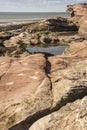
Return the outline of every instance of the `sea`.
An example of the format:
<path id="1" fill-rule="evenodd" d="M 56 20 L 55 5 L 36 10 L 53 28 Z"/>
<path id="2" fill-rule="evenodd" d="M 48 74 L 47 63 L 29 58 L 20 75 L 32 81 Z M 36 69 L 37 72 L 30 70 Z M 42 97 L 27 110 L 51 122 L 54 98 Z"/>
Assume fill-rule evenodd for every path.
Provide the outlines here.
<path id="1" fill-rule="evenodd" d="M 0 20 L 7 19 L 12 20 L 10 19 L 15 19 L 13 20 L 18 19 L 31 19 L 29 20 L 34 19 L 36 19 L 41 18 L 39 19 L 44 18 L 48 18 L 57 16 L 62 17 L 69 17 L 69 14 L 65 12 L 37 12 L 39 13 L 35 12 L 0 12 Z"/>

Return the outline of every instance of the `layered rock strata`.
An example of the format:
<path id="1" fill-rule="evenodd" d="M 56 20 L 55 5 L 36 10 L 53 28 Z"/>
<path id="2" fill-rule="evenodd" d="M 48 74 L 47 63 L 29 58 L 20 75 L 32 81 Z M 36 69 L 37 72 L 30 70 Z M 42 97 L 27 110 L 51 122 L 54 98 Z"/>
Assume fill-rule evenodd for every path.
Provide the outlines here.
<path id="1" fill-rule="evenodd" d="M 87 34 L 87 3 L 82 3 L 84 4 L 76 4 L 67 6 L 67 10 L 71 15 L 72 16 L 71 21 L 72 21 L 77 24 L 77 26 L 81 27 L 79 28 L 79 32 L 83 34 Z"/>

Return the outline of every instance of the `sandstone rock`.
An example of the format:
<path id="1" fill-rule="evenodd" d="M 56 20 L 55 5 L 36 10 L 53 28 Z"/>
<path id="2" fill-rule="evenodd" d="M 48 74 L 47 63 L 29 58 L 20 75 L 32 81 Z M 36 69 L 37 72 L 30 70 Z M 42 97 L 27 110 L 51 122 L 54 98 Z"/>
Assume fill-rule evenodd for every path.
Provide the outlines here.
<path id="1" fill-rule="evenodd" d="M 55 32 L 59 31 L 57 32 L 64 31 L 77 31 L 77 27 L 74 25 L 76 24 L 74 24 L 66 19 L 66 18 L 57 17 L 55 18 L 43 20 L 39 22 L 31 24 L 23 29 L 30 32 L 30 33 L 34 32 L 43 31 L 51 31 Z"/>
<path id="2" fill-rule="evenodd" d="M 21 45 L 21 44 L 26 47 L 33 44 L 36 45 L 38 44 L 38 36 L 35 34 L 29 34 L 26 32 L 22 32 L 24 33 L 20 33 L 19 35 L 11 37 L 9 40 L 4 41 L 4 43 L 3 44 L 7 47 L 13 47 Z"/>
<path id="3" fill-rule="evenodd" d="M 60 69 L 59 68 L 54 71 L 53 70 L 51 76 L 52 86 L 53 102 L 53 106 L 54 108 L 57 107 L 57 109 L 63 106 L 68 102 L 71 102 L 77 99 L 82 97 L 82 96 L 87 94 L 87 68 L 86 69 L 87 60 L 79 61 L 79 59 L 77 63 L 76 61 L 72 63 L 71 61 L 70 66 L 67 65 L 66 68 Z M 67 59 L 67 61 L 69 65 L 69 61 Z"/>
<path id="4" fill-rule="evenodd" d="M 72 44 L 70 47 L 65 50 L 64 55 L 69 56 L 73 56 L 86 57 L 87 55 L 87 40 L 85 40 L 85 41 Z"/>
<path id="5" fill-rule="evenodd" d="M 11 33 L 2 31 L 1 33 L 0 31 L 0 56 L 4 56 L 6 52 L 6 48 L 3 43 L 3 41 L 10 39 L 10 37 L 13 35 Z"/>
<path id="6" fill-rule="evenodd" d="M 81 25 L 79 29 L 79 32 L 83 34 L 86 34 L 87 36 L 87 18 Z"/>
<path id="7" fill-rule="evenodd" d="M 52 86 L 52 103 L 51 110 L 52 110 L 50 114 L 36 121 L 29 129 L 30 130 L 53 130 L 68 130 L 66 129 L 73 130 L 82 130 L 82 129 L 86 130 L 87 128 L 87 119 L 86 121 L 87 115 L 87 109 L 86 111 L 87 101 L 87 54 L 86 52 L 87 48 L 85 47 L 87 42 L 87 41 L 84 42 L 79 44 L 82 44 L 78 46 L 79 43 L 72 44 L 70 49 L 72 48 L 73 51 L 75 51 L 75 55 L 71 54 L 67 54 L 59 56 L 49 57 L 48 60 L 50 64 L 49 66 L 50 68 L 50 72 L 49 76 L 51 80 Z M 82 49 L 80 48 L 83 44 L 83 48 Z M 57 111 L 54 113 L 52 112 Z M 73 49 L 77 48 L 76 49 L 76 50 Z M 82 116 L 83 115 L 85 116 Z"/>
<path id="8" fill-rule="evenodd" d="M 10 127 L 17 124 L 24 120 L 27 120 L 28 116 L 30 121 L 29 121 L 31 125 L 35 114 L 38 116 L 41 111 L 43 111 L 46 113 L 49 109 L 51 105 L 51 97 L 50 82 L 48 78 L 45 73 L 46 61 L 44 58 L 44 55 L 40 54 L 35 54 L 37 55 L 32 55 L 24 58 L 18 59 L 6 57 L 2 58 L 1 56 L 0 61 L 0 129 L 2 130 L 6 130 Z M 26 125 L 21 125 L 20 128 L 22 130 L 22 129 L 26 129 Z M 42 115 L 44 115 L 43 112 Z M 16 130 L 18 129 L 16 128 L 15 128 Z"/>
<path id="9" fill-rule="evenodd" d="M 69 19 L 74 22 L 74 24 L 75 22 L 77 26 L 80 27 L 79 32 L 85 34 L 86 33 L 87 35 L 87 3 L 83 3 L 79 4 L 76 4 L 67 6 L 67 11 L 71 14 L 72 18 Z"/>
<path id="10" fill-rule="evenodd" d="M 45 55 L 39 54 L 32 55 L 24 58 L 19 59 L 9 58 L 2 58 L 0 59 L 1 65 L 1 71 L 0 89 L 1 87 L 0 96 L 0 104 L 2 104 L 1 109 L 1 119 L 0 126 L 3 130 L 7 130 L 9 127 L 9 130 L 24 130 L 29 128 L 34 122 L 40 118 L 49 114 L 51 114 L 55 111 L 57 111 L 61 113 L 63 108 L 62 107 L 68 112 L 64 114 L 61 121 L 60 120 L 60 116 L 56 118 L 57 122 L 55 120 L 55 118 L 52 118 L 52 123 L 50 126 L 52 125 L 53 129 L 54 130 L 59 126 L 61 130 L 65 127 L 65 123 L 63 127 L 61 124 L 57 126 L 58 123 L 66 119 L 67 115 L 67 113 L 71 113 L 68 109 L 66 104 L 70 103 L 69 107 L 70 106 L 74 106 L 74 101 L 78 99 L 80 99 L 86 96 L 87 94 L 87 57 L 86 51 L 85 51 L 84 55 L 82 50 L 86 50 L 86 41 L 81 44 L 82 48 L 76 44 L 77 43 L 71 45 L 70 49 L 72 48 L 73 51 L 77 50 L 73 56 L 72 52 L 71 55 L 67 53 L 63 54 L 64 55 L 49 57 L 48 59 L 43 56 Z M 72 118 L 69 122 L 66 128 L 69 127 L 67 128 L 73 129 L 74 127 L 72 123 L 73 117 L 76 119 L 76 112 L 74 116 L 74 114 L 72 114 Z M 44 130 L 46 128 L 52 129 L 51 127 L 49 128 L 48 119 L 47 117 L 47 121 L 45 126 L 44 122 L 46 121 L 43 121 L 44 126 Z M 84 119 L 82 119 L 82 120 L 84 124 L 81 128 L 86 128 L 86 127 Z M 77 125 L 78 124 L 76 120 L 75 121 L 76 124 L 75 129 L 79 129 Z M 78 111 L 76 109 L 78 105 L 76 103 L 74 111 Z M 41 125 L 42 130 L 43 129 L 43 125 Z M 83 105 L 83 109 L 85 110 L 85 108 Z M 53 126 L 53 122 L 55 122 L 55 126 L 54 124 Z M 37 126 L 34 127 L 38 128 Z M 74 50 L 73 48 L 74 45 Z M 5 89 L 2 88 L 4 87 Z"/>
<path id="11" fill-rule="evenodd" d="M 60 41 L 59 38 L 61 39 L 65 39 L 66 38 L 61 38 L 65 35 L 61 36 L 60 32 L 67 32 L 66 34 L 67 36 L 67 33 L 71 31 L 73 34 L 73 31 L 77 31 L 78 29 L 74 23 L 65 18 L 57 17 L 53 18 L 51 18 L 42 20 L 38 22 L 30 24 L 30 25 L 24 27 L 23 30 L 24 31 L 29 33 L 28 37 L 26 37 L 26 40 L 23 40 L 21 39 L 23 43 L 28 43 L 28 45 L 37 45 L 41 46 L 56 45 L 63 44 L 67 44 L 67 42 L 65 43 L 66 42 L 62 42 L 63 40 Z M 28 42 L 25 41 L 27 40 Z M 72 33 L 71 35 L 73 35 Z"/>
<path id="12" fill-rule="evenodd" d="M 44 117 L 36 122 L 31 126 L 29 130 L 82 130 L 82 129 L 86 130 L 87 128 L 87 109 L 86 111 L 87 105 L 87 96 L 82 99 L 76 101 L 72 103 L 69 103 L 58 111 L 53 113 L 49 115 Z"/>
<path id="13" fill-rule="evenodd" d="M 1 31 L 0 34 L 0 40 L 5 40 L 10 38 L 11 36 L 12 38 L 12 33 L 8 32 Z"/>
<path id="14" fill-rule="evenodd" d="M 5 56 L 6 55 L 10 57 L 17 57 L 15 58 L 21 57 L 25 57 L 31 54 L 21 45 L 20 46 L 16 47 L 18 46 L 12 47 L 10 47 L 6 48 Z"/>
<path id="15" fill-rule="evenodd" d="M 0 33 L 0 56 L 4 56 L 7 55 L 11 57 L 11 56 L 16 57 L 25 56 L 29 55 L 29 54 L 25 48 L 24 46 L 27 44 L 23 44 L 23 42 L 21 40 L 22 37 L 24 37 L 22 33 L 21 34 L 17 36 L 13 36 L 13 33 L 7 32 L 3 32 L 5 31 L 1 32 Z"/>
<path id="16" fill-rule="evenodd" d="M 74 23 L 65 18 L 55 17 L 57 18 L 53 18 L 40 21 L 36 23 L 31 23 L 33 24 L 28 25 L 24 28 L 23 29 L 24 32 L 23 32 L 16 36 L 11 37 L 9 40 L 5 40 L 3 44 L 7 47 L 10 47 L 17 46 L 22 43 L 25 47 L 27 47 L 31 45 L 47 46 L 52 45 L 66 44 L 70 43 L 71 41 L 68 37 L 66 41 L 66 37 L 63 37 L 65 36 L 60 34 L 62 31 L 63 33 L 67 32 L 66 35 L 71 31 L 72 32 L 71 36 L 72 34 L 73 36 L 73 31 L 77 31 L 78 29 Z M 60 40 L 61 39 L 63 40 Z M 68 40 L 68 43 L 67 42 Z"/>
<path id="17" fill-rule="evenodd" d="M 87 68 L 87 64 L 86 53 L 82 54 L 81 51 L 83 52 L 79 46 L 75 46 L 73 43 L 72 46 L 74 45 L 74 50 L 75 52 L 75 47 L 78 52 L 80 51 L 81 55 L 78 54 L 73 56 L 72 52 L 70 57 L 69 58 L 70 55 L 65 53 L 65 58 L 64 55 L 60 56 L 52 57 L 49 58 L 48 61 L 45 59 L 44 55 L 38 54 L 29 56 L 25 58 L 17 59 L 5 57 L 6 58 L 0 58 L 1 67 L 0 65 L 1 72 L 0 89 L 1 89 L 0 94 L 0 102 L 1 106 L 0 112 L 1 110 L 0 117 L 0 129 L 5 130 L 9 128 L 11 128 L 8 130 L 21 130 L 25 130 L 27 126 L 29 128 L 32 124 L 35 121 L 47 114 L 59 109 L 62 111 L 61 107 L 65 106 L 63 110 L 67 109 L 66 111 L 69 113 L 72 111 L 68 111 L 68 108 L 65 105 L 68 103 L 83 97 L 87 94 Z M 55 120 L 55 118 L 52 118 L 52 124 L 51 123 L 49 129 L 52 129 L 51 128 L 51 124 L 53 128 L 55 130 L 59 125 L 57 127 L 58 121 L 59 123 L 60 116 Z M 68 127 L 73 130 L 73 127 L 71 121 L 70 122 L 67 127 Z M 66 116 L 67 118 L 66 112 L 65 112 L 62 118 L 62 121 Z M 51 72 L 49 75 L 50 79 L 48 78 L 47 73 L 48 73 L 51 68 Z M 82 44 L 85 50 L 86 48 L 84 45 L 86 45 L 86 41 Z M 72 115 L 72 120 L 75 119 L 76 115 Z M 61 123 L 60 123 L 60 127 L 62 130 L 65 125 L 61 127 Z M 44 126 L 44 129 L 49 126 L 48 124 Z M 77 124 L 77 122 L 75 128 L 78 129 Z M 82 128 L 86 127 L 85 123 Z M 32 120 L 35 116 L 36 120 Z M 56 122 L 54 126 L 53 122 Z M 23 123 L 21 121 L 25 120 Z M 72 104 L 71 103 L 69 104 L 73 106 Z M 76 107 L 74 110 L 76 111 Z M 5 89 L 2 88 L 4 87 Z M 28 117 L 28 122 L 27 120 Z M 48 117 L 47 120 L 48 122 Z M 43 123 L 44 124 L 44 120 Z"/>
<path id="18" fill-rule="evenodd" d="M 67 10 L 72 16 L 73 11 L 74 13 L 72 17 L 77 16 L 81 16 L 79 17 L 84 16 L 85 16 L 87 12 L 87 3 L 81 3 L 77 4 L 69 5 L 67 6 Z"/>
<path id="19" fill-rule="evenodd" d="M 82 16 L 79 21 L 79 23 L 80 25 L 87 20 L 87 16 L 85 15 L 86 16 Z"/>
<path id="20" fill-rule="evenodd" d="M 22 43 L 23 45 L 23 40 L 25 39 L 24 35 L 22 33 L 17 36 L 14 36 L 12 37 L 8 40 L 4 41 L 4 45 L 7 47 L 13 47 L 18 46 Z M 25 45 L 27 44 L 25 43 L 24 43 Z"/>
<path id="21" fill-rule="evenodd" d="M 80 42 L 72 44 L 65 51 L 62 55 L 54 56 L 50 57 L 46 57 L 46 55 L 41 54 L 29 55 L 26 52 L 25 47 L 32 44 L 34 45 L 41 44 L 58 43 L 61 39 L 59 39 L 59 35 L 62 31 L 62 36 L 64 39 L 65 31 L 77 31 L 77 26 L 72 22 L 66 19 L 62 18 L 52 18 L 54 19 L 49 19 L 38 22 L 25 27 L 24 32 L 16 36 L 13 36 L 9 39 L 3 42 L 0 47 L 2 48 L 6 48 L 6 52 L 0 51 L 3 56 L 5 52 L 5 57 L 0 57 L 0 129 L 3 130 L 40 130 L 38 129 L 45 130 L 74 130 L 78 130 L 87 129 L 87 122 L 86 118 L 87 112 L 86 108 L 87 106 L 87 40 Z M 80 4 L 79 7 L 75 6 L 76 10 L 77 10 L 76 14 L 78 18 L 82 18 L 79 23 L 82 25 L 86 17 L 83 15 L 86 10 L 84 7 L 87 5 L 83 4 L 82 9 Z M 86 22 L 82 28 L 82 29 L 86 29 Z M 83 12 L 78 13 L 80 7 Z M 69 39 L 73 40 L 70 35 Z M 22 58 L 22 54 L 26 55 Z M 72 13 L 72 8 L 71 11 Z"/>
<path id="22" fill-rule="evenodd" d="M 59 44 L 59 40 L 58 35 L 59 34 L 50 32 L 47 34 L 44 32 L 45 33 L 38 32 L 40 33 L 36 33 L 28 34 L 24 36 L 22 33 L 17 36 L 14 36 L 9 39 L 10 40 L 5 40 L 3 44 L 7 47 L 13 47 L 21 45 L 21 44 L 25 47 L 30 47 L 28 46 L 33 45 L 36 46 L 34 45 L 42 46 L 47 45 L 48 46 L 52 44 L 55 44 L 53 45 L 58 44 Z"/>
<path id="23" fill-rule="evenodd" d="M 24 36 L 23 35 L 22 33 L 17 36 L 14 36 L 9 39 L 10 40 L 6 40 L 2 43 L 7 47 L 13 47 L 18 46 L 22 44 L 26 49 L 27 46 L 27 48 L 33 45 L 33 46 L 37 46 L 37 45 L 39 46 L 46 47 L 54 45 L 70 45 L 70 43 L 73 43 L 77 41 L 82 41 L 86 38 L 84 36 L 80 36 L 76 33 L 78 32 L 62 32 L 64 33 L 60 32 L 38 32 L 34 33 L 28 34 Z"/>
<path id="24" fill-rule="evenodd" d="M 1 43 L 0 44 L 0 56 L 4 56 L 6 52 L 6 50 L 5 46 Z"/>

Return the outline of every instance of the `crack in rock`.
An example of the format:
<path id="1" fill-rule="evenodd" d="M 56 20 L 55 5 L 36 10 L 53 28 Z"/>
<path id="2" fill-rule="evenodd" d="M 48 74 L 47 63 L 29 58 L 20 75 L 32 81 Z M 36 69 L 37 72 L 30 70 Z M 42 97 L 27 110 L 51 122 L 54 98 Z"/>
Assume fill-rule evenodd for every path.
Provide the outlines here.
<path id="1" fill-rule="evenodd" d="M 6 71 L 0 76 L 0 80 L 7 74 L 12 64 L 12 61 L 14 60 L 11 59 L 8 67 Z"/>

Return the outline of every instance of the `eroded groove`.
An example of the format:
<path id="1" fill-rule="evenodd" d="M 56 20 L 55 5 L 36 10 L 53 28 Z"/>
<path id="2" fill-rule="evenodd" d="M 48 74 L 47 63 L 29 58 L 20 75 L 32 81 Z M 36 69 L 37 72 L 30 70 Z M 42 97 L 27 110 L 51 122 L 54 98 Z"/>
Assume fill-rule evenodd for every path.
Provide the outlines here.
<path id="1" fill-rule="evenodd" d="M 87 96 L 87 86 L 78 86 L 76 87 L 71 89 L 67 94 L 68 96 L 66 98 L 62 98 L 60 102 L 52 109 L 52 111 L 56 111 L 63 107 L 64 106 L 68 103 L 71 103 L 79 99 L 81 99 L 86 96 Z"/>
<path id="2" fill-rule="evenodd" d="M 12 63 L 12 59 L 11 58 L 9 65 L 7 69 L 7 71 L 6 71 L 0 76 L 0 80 L 6 75 L 10 68 Z"/>
<path id="3" fill-rule="evenodd" d="M 14 126 L 8 129 L 9 130 L 28 130 L 31 126 L 31 125 L 41 118 L 43 118 L 43 117 L 53 113 L 53 112 L 57 111 L 67 104 L 68 103 L 70 103 L 76 101 L 77 99 L 81 99 L 86 96 L 87 96 L 87 86 L 77 86 L 73 88 L 69 91 L 70 92 L 66 94 L 69 95 L 65 98 L 64 99 L 62 98 L 60 102 L 53 108 L 52 109 L 52 105 L 50 108 L 40 111 L 36 113 L 31 116 L 30 116 L 23 121 L 18 124 L 17 124 Z M 51 85 L 51 92 L 52 90 L 52 84 L 51 79 L 48 74 L 50 73 L 51 65 L 46 57 L 46 66 L 45 70 L 46 74 L 50 81 Z"/>
<path id="4" fill-rule="evenodd" d="M 25 118 L 27 119 L 23 121 L 18 124 L 17 124 L 14 126 L 8 129 L 9 130 L 28 130 L 34 122 L 35 122 L 39 119 L 51 113 L 50 107 L 49 109 L 46 109 L 38 112 L 33 115 L 28 117 L 29 118 Z"/>
<path id="5" fill-rule="evenodd" d="M 30 117 L 30 115 L 27 119 L 26 117 L 26 120 L 23 121 L 18 124 L 17 124 L 14 126 L 8 129 L 9 130 L 28 130 L 31 126 L 31 125 L 41 118 L 48 115 L 53 113 L 53 112 L 57 111 L 68 103 L 74 102 L 74 101 L 78 99 L 82 99 L 83 97 L 87 96 L 87 89 L 83 89 L 85 90 L 80 93 L 74 96 L 74 94 L 70 93 L 68 97 L 64 100 L 61 100 L 61 101 L 57 106 L 52 109 L 48 108 L 50 109 L 47 109 L 40 111 L 36 113 Z"/>

